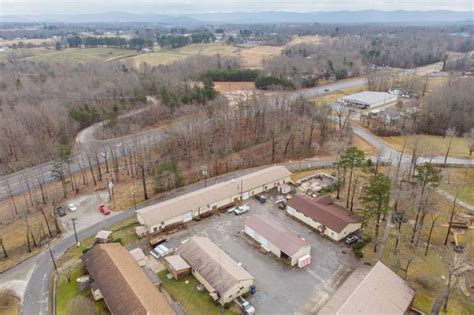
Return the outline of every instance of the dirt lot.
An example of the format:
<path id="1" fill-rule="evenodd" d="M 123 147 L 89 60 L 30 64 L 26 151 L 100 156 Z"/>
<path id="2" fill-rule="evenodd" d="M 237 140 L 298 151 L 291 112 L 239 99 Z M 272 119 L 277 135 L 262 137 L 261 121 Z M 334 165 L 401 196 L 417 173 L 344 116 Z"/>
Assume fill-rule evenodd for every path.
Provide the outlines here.
<path id="1" fill-rule="evenodd" d="M 191 222 L 187 229 L 174 234 L 167 243 L 174 248 L 180 245 L 182 241 L 194 235 L 207 236 L 254 276 L 257 293 L 248 299 L 256 308 L 259 314 L 292 314 L 296 312 L 313 313 L 320 305 L 322 297 L 329 297 L 333 285 L 338 284 L 340 277 L 345 275 L 358 264 L 349 248 L 342 244 L 337 244 L 321 236 L 309 228 L 286 215 L 284 211 L 278 209 L 272 201 L 277 197 L 268 195 L 269 199 L 264 205 L 252 198 L 246 202 L 251 208 L 250 212 L 239 216 L 229 213 L 215 215 L 198 222 Z M 291 268 L 271 254 L 264 254 L 257 250 L 253 242 L 242 233 L 244 218 L 253 214 L 257 214 L 270 217 L 281 225 L 287 227 L 305 238 L 312 245 L 311 254 L 313 260 L 311 264 L 303 269 Z"/>

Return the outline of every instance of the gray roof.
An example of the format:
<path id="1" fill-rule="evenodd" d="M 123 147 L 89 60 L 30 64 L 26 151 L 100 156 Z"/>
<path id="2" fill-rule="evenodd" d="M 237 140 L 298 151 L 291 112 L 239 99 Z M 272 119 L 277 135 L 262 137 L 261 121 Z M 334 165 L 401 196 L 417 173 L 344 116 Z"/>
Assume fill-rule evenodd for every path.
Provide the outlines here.
<path id="1" fill-rule="evenodd" d="M 182 245 L 177 250 L 181 257 L 211 285 L 222 297 L 228 290 L 241 281 L 250 280 L 255 278 L 240 266 L 214 243 L 206 237 L 193 236 Z"/>
<path id="2" fill-rule="evenodd" d="M 167 256 L 164 258 L 167 263 L 175 270 L 178 271 L 188 269 L 190 268 L 190 266 L 181 256 L 177 255 L 170 255 L 172 256 Z"/>
<path id="3" fill-rule="evenodd" d="M 305 240 L 295 233 L 277 224 L 277 223 L 266 217 L 255 215 L 254 216 L 250 216 L 245 219 L 244 224 L 249 227 L 263 237 L 276 246 L 287 255 L 291 256 L 299 251 L 300 249 L 309 245 Z"/>
<path id="4" fill-rule="evenodd" d="M 389 93 L 383 92 L 365 91 L 363 92 L 357 93 L 349 95 L 342 97 L 342 100 L 351 102 L 355 102 L 369 105 L 382 102 L 387 102 L 387 103 L 395 101 L 398 99 L 396 95 L 393 95 Z"/>
<path id="5" fill-rule="evenodd" d="M 349 315 L 358 314 L 388 314 L 386 315 L 404 314 L 409 308 L 414 298 L 415 292 L 405 281 L 380 261 L 369 271 L 365 265 L 357 269 L 344 283 L 331 298 L 318 314 L 345 314 Z"/>
<path id="6" fill-rule="evenodd" d="M 194 209 L 203 208 L 228 198 L 231 204 L 231 196 L 239 195 L 241 191 L 249 191 L 257 188 L 269 183 L 289 177 L 292 174 L 283 166 L 272 166 L 235 179 L 220 183 L 179 196 L 141 209 L 137 211 L 137 215 L 141 217 L 145 225 L 150 226 L 159 224 L 163 221 L 176 217 Z M 244 186 L 241 189 L 240 185 Z"/>

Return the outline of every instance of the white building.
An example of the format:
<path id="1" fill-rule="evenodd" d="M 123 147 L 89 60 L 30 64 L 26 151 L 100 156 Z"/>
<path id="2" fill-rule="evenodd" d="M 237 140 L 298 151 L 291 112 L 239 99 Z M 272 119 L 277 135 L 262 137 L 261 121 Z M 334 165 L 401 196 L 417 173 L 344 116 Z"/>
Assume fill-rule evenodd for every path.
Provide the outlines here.
<path id="1" fill-rule="evenodd" d="M 256 215 L 245 218 L 244 224 L 244 232 L 260 244 L 262 248 L 273 253 L 275 255 L 280 258 L 287 259 L 292 267 L 297 264 L 299 267 L 303 267 L 307 265 L 311 262 L 311 258 L 310 254 L 311 248 L 310 244 L 297 234 L 279 225 L 268 218 Z"/>
<path id="2" fill-rule="evenodd" d="M 255 278 L 251 275 L 209 239 L 205 237 L 194 236 L 188 240 L 176 250 L 179 254 L 191 267 L 191 272 L 195 277 L 206 289 L 212 298 L 222 304 L 229 303 L 239 296 L 249 291 L 250 286 L 252 286 Z"/>
<path id="3" fill-rule="evenodd" d="M 334 203 L 329 195 L 317 198 L 312 198 L 302 194 L 294 195 L 288 202 L 287 207 L 287 213 L 317 230 L 322 234 L 336 241 L 339 241 L 354 232 L 361 228 L 360 218 L 347 210 L 343 207 Z"/>
<path id="4" fill-rule="evenodd" d="M 399 96 L 384 92 L 365 91 L 353 94 L 345 96 L 338 100 L 338 102 L 348 105 L 356 106 L 363 109 L 367 108 L 371 108 L 381 106 L 394 104 L 398 101 L 398 97 Z"/>
<path id="5" fill-rule="evenodd" d="M 155 204 L 137 211 L 137 218 L 138 222 L 147 228 L 148 233 L 155 233 L 169 226 L 191 221 L 193 218 L 214 210 L 234 204 L 242 200 L 246 200 L 252 196 L 274 188 L 278 189 L 290 181 L 291 172 L 283 166 L 272 166 L 235 179 L 220 183 L 182 195 L 178 197 Z"/>

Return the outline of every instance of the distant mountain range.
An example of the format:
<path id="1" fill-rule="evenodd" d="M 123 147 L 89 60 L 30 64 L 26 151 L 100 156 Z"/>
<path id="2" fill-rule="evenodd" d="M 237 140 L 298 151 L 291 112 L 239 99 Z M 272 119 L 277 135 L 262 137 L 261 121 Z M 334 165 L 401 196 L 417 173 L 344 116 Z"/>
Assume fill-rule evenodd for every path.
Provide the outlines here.
<path id="1" fill-rule="evenodd" d="M 458 22 L 474 23 L 474 12 L 466 12 L 439 10 L 433 11 L 390 11 L 364 10 L 362 11 L 298 12 L 267 11 L 263 12 L 219 12 L 181 15 L 177 16 L 162 14 L 135 14 L 123 12 L 109 12 L 94 14 L 56 15 L 32 15 L 18 16 L 10 15 L 0 16 L 0 22 L 45 22 L 68 23 L 117 23 L 124 22 L 155 23 L 167 25 L 195 26 L 209 24 L 258 24 L 303 23 L 342 24 L 383 23 L 435 24 Z"/>

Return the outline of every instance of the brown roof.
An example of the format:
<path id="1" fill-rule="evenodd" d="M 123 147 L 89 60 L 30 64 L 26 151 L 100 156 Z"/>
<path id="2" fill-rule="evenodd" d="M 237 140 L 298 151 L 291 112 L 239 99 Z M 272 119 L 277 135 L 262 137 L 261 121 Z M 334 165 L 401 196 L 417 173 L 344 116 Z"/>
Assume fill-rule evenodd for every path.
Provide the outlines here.
<path id="1" fill-rule="evenodd" d="M 231 288 L 240 281 L 255 279 L 251 275 L 209 239 L 205 237 L 194 236 L 188 240 L 180 247 L 177 250 L 183 259 L 196 271 L 222 296 Z"/>
<path id="2" fill-rule="evenodd" d="M 259 188 L 269 183 L 287 178 L 291 175 L 287 168 L 283 166 L 271 166 L 234 179 L 219 183 L 155 204 L 138 210 L 137 214 L 148 227 L 178 216 L 195 209 L 201 208 L 205 208 L 213 204 L 227 199 L 230 204 L 232 201 L 231 196 L 239 195 L 242 191 L 244 192 Z M 240 185 L 244 186 L 241 189 Z"/>
<path id="3" fill-rule="evenodd" d="M 290 256 L 294 254 L 304 247 L 309 246 L 309 244 L 302 238 L 295 233 L 279 225 L 268 218 L 256 215 L 250 216 L 245 219 L 244 224 L 249 227 L 263 237 L 276 246 L 282 251 L 286 254 Z"/>
<path id="4" fill-rule="evenodd" d="M 388 314 L 392 315 L 399 314 L 405 314 L 412 302 L 415 295 L 415 291 L 407 285 L 407 283 L 389 268 L 379 261 L 370 271 L 367 271 L 367 266 L 363 266 L 357 269 L 354 272 L 335 293 L 328 302 L 319 312 L 320 315 L 331 314 L 349 315 L 356 314 Z"/>
<path id="5" fill-rule="evenodd" d="M 91 277 L 93 288 L 99 288 L 112 314 L 122 315 L 175 314 L 175 313 L 164 297 L 152 283 L 130 254 L 124 247 L 117 243 L 111 243 L 96 245 L 88 252 L 81 257 Z"/>
<path id="6" fill-rule="evenodd" d="M 312 198 L 306 195 L 300 194 L 294 196 L 288 201 L 288 205 L 297 211 L 318 222 L 336 232 L 341 232 L 349 223 L 356 223 L 360 221 L 360 218 L 356 215 L 351 213 L 341 206 L 334 203 L 330 196 L 324 196 L 317 198 Z"/>

